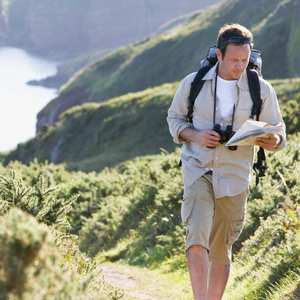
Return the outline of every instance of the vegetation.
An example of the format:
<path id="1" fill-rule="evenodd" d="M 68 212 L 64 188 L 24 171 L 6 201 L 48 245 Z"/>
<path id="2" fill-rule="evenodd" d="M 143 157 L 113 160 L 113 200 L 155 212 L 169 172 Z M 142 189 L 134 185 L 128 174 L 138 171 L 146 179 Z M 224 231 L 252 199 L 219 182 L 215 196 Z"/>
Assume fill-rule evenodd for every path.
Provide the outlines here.
<path id="1" fill-rule="evenodd" d="M 229 20 L 239 22 L 251 28 L 254 33 L 256 47 L 263 51 L 263 73 L 266 78 L 289 76 L 289 59 L 294 58 L 292 65 L 297 69 L 297 57 L 298 33 L 297 19 L 292 16 L 299 9 L 298 1 L 255 1 L 250 3 L 239 0 L 230 0 L 215 6 L 205 12 L 201 11 L 190 17 L 188 21 L 159 35 L 132 45 L 118 49 L 84 69 L 62 88 L 60 96 L 49 103 L 45 109 L 39 113 L 41 120 L 43 115 L 48 113 L 55 114 L 56 105 L 64 105 L 64 96 L 72 103 L 77 103 L 78 98 L 93 102 L 66 110 L 59 118 L 54 126 L 38 124 L 39 132 L 35 138 L 18 145 L 17 149 L 0 157 L 5 164 L 12 160 L 17 160 L 27 163 L 36 157 L 41 162 L 46 160 L 56 163 L 65 163 L 68 170 L 101 171 L 105 166 L 112 167 L 123 161 L 139 156 L 159 153 L 161 147 L 172 153 L 176 147 L 171 140 L 165 120 L 167 111 L 180 80 L 188 73 L 197 70 L 199 58 L 205 56 L 209 45 L 214 44 L 218 28 Z M 296 132 L 299 125 L 299 118 L 297 112 L 299 108 L 299 79 L 279 80 L 270 80 L 279 94 L 281 108 L 290 133 Z M 266 37 L 272 30 L 272 39 Z M 288 57 L 282 53 L 291 53 Z M 105 103 L 93 103 L 105 100 Z M 234 13 L 238 10 L 239 14 Z M 285 91 L 289 92 L 286 96 Z"/>
<path id="2" fill-rule="evenodd" d="M 180 79 L 194 68 L 199 53 L 204 56 L 208 44 L 212 44 L 218 28 L 234 15 L 233 21 L 243 23 L 254 31 L 259 48 L 269 54 L 264 60 L 266 67 L 263 72 L 267 78 L 297 74 L 298 21 L 293 17 L 299 1 L 280 0 L 272 1 L 252 1 L 251 5 L 241 0 L 229 0 L 204 12 L 197 13 L 186 22 L 158 36 L 115 51 L 91 65 L 71 80 L 61 91 L 61 95 L 88 95 L 88 101 L 109 100 L 102 103 L 89 103 L 74 107 L 62 113 L 56 126 L 43 125 L 37 136 L 18 146 L 16 150 L 0 155 L 4 165 L 0 166 L 0 299 L 129 299 L 128 296 L 104 283 L 99 273 L 98 264 L 111 263 L 134 267 L 138 272 L 147 267 L 146 273 L 156 284 L 159 279 L 168 282 L 176 282 L 176 288 L 170 289 L 158 285 L 155 294 L 162 299 L 191 299 L 191 290 L 187 286 L 187 272 L 184 241 L 185 229 L 180 217 L 180 207 L 183 192 L 182 171 L 178 165 L 180 149 L 175 147 L 169 133 L 166 121 L 167 112 Z M 239 240 L 234 244 L 232 273 L 224 299 L 253 299 L 286 300 L 299 299 L 300 279 L 299 263 L 300 247 L 300 133 L 300 78 L 270 80 L 276 91 L 288 134 L 288 147 L 280 152 L 267 152 L 267 172 L 256 187 L 253 179 L 251 183 L 245 227 Z M 272 29 L 274 39 L 266 39 Z M 283 56 L 287 51 L 295 64 L 290 63 L 290 57 Z M 282 47 L 275 47 L 279 40 Z M 204 42 L 199 44 L 199 35 Z"/>
<path id="3" fill-rule="evenodd" d="M 228 0 L 216 5 L 205 11 L 199 11 L 188 17 L 186 21 L 162 33 L 129 46 L 117 49 L 78 72 L 74 77 L 61 87 L 59 96 L 51 101 L 38 115 L 37 127 L 39 132 L 44 124 L 53 125 L 58 121 L 61 113 L 78 104 L 89 102 L 102 102 L 129 93 L 133 93 L 180 80 L 188 74 L 195 71 L 199 68 L 199 61 L 205 57 L 210 46 L 216 43 L 216 38 L 219 28 L 226 23 L 238 22 L 251 29 L 254 33 L 255 47 L 263 52 L 263 75 L 269 79 L 295 77 L 300 75 L 297 65 L 299 58 L 299 41 L 298 34 L 299 30 L 298 13 L 300 6 L 298 1 L 290 0 L 280 0 L 272 1 L 268 0 L 247 2 L 243 0 Z M 272 38 L 269 37 L 272 31 Z"/>
<path id="4" fill-rule="evenodd" d="M 2 178 L 1 207 L 6 219 L 13 214 L 22 214 L 18 211 L 12 213 L 7 211 L 13 204 L 36 216 L 39 224 L 46 223 L 53 229 L 49 231 L 45 225 L 40 225 L 41 231 L 35 229 L 33 236 L 47 232 L 50 240 L 54 240 L 68 223 L 71 224 L 73 232 L 78 232 L 80 249 L 87 252 L 99 263 L 111 261 L 153 269 L 158 269 L 163 273 L 181 277 L 187 272 L 184 252 L 184 230 L 180 218 L 180 204 L 182 197 L 182 172 L 178 165 L 179 147 L 175 152 L 137 158 L 120 164 L 114 169 L 106 169 L 99 173 L 67 172 L 62 165 L 33 162 L 28 166 L 13 161 L 5 168 L 1 169 Z M 252 181 L 245 228 L 242 235 L 235 245 L 233 271 L 226 296 L 229 299 L 296 299 L 299 288 L 298 258 L 299 254 L 300 187 L 299 176 L 300 167 L 299 134 L 289 135 L 288 148 L 275 153 L 268 152 L 267 161 L 268 165 L 267 174 L 258 187 Z M 45 212 L 54 199 L 65 199 L 65 195 L 77 194 L 81 195 L 66 219 L 59 217 L 50 219 Z M 44 213 L 38 213 L 31 207 L 38 207 L 39 195 L 43 195 L 48 200 L 39 209 Z M 42 252 L 35 250 L 36 254 L 29 266 L 33 267 L 35 261 L 43 261 Z M 71 197 L 69 201 L 56 200 L 67 213 L 69 203 L 76 199 Z M 60 260 L 66 260 L 66 256 L 61 256 L 57 263 L 62 269 L 66 267 Z M 177 295 L 170 293 L 163 299 L 174 299 Z M 24 214 L 24 222 L 35 222 Z M 75 247 L 72 233 L 67 239 Z M 14 169 L 20 176 L 19 180 L 10 170 Z M 187 290 L 183 299 L 187 299 L 191 290 Z M 58 251 L 54 243 L 50 251 Z M 34 244 L 34 249 L 38 249 L 42 246 Z M 54 189 L 58 183 L 61 189 Z M 70 285 L 74 279 L 67 279 Z M 75 258 L 75 266 L 80 265 Z M 32 272 L 24 268 L 26 274 Z M 28 190 L 27 185 L 35 187 Z M 24 224 L 19 228 L 27 228 Z"/>
<path id="5" fill-rule="evenodd" d="M 66 218 L 66 213 L 70 211 L 71 205 L 79 195 L 75 195 L 67 199 L 59 199 L 55 196 L 58 188 L 47 188 L 43 177 L 35 178 L 38 182 L 34 187 L 28 187 L 21 178 L 17 177 L 15 171 L 6 170 L 10 177 L 0 176 L 0 217 L 0 299 L 97 299 L 101 300 L 110 299 L 120 299 L 112 296 L 117 294 L 112 287 L 106 286 L 99 275 L 100 271 L 87 255 L 79 251 L 76 241 L 79 237 L 68 233 L 70 225 Z"/>
<path id="6" fill-rule="evenodd" d="M 169 132 L 166 120 L 167 112 L 179 83 L 174 83 L 148 89 L 142 92 L 132 93 L 101 103 L 87 103 L 81 106 L 73 107 L 61 115 L 59 124 L 55 127 L 45 125 L 35 138 L 18 145 L 17 149 L 0 157 L 5 164 L 12 160 L 18 160 L 28 163 L 34 156 L 41 162 L 46 160 L 58 163 L 64 162 L 68 170 L 99 171 L 106 167 L 112 167 L 126 160 L 139 156 L 160 153 L 160 147 L 172 153 L 176 146 L 173 142 Z M 299 111 L 300 89 L 300 79 L 274 80 L 270 81 L 277 93 L 283 117 L 287 125 L 288 133 L 298 132 L 300 127 Z"/>
<path id="7" fill-rule="evenodd" d="M 255 39 L 255 47 L 261 50 L 264 54 L 264 76 L 269 79 L 276 78 L 285 78 L 289 77 L 288 65 L 291 58 L 286 56 L 289 38 L 293 48 L 299 46 L 298 40 L 293 38 L 299 25 L 298 23 L 293 24 L 294 16 L 293 1 L 280 0 L 272 1 L 265 0 L 261 1 L 247 2 L 240 0 L 230 0 L 221 3 L 204 12 L 199 12 L 190 17 L 189 21 L 159 35 L 136 44 L 116 50 L 87 68 L 61 89 L 61 100 L 76 91 L 80 93 L 88 87 L 87 101 L 98 102 L 121 95 L 142 90 L 168 82 L 172 82 L 180 80 L 188 74 L 196 70 L 200 59 L 206 56 L 209 46 L 215 44 L 218 31 L 223 24 L 236 22 L 244 25 L 253 31 Z M 267 38 L 270 30 L 272 31 L 272 39 Z M 293 77 L 300 75 L 293 70 Z"/>
<path id="8" fill-rule="evenodd" d="M 57 66 L 57 73 L 53 76 L 48 77 L 44 79 L 38 80 L 33 80 L 28 82 L 27 84 L 35 85 L 39 85 L 47 87 L 53 87 L 59 89 L 63 85 L 67 83 L 69 79 L 73 77 L 76 73 L 93 62 L 104 56 L 112 50 L 108 49 L 106 50 L 98 51 L 91 54 L 82 55 L 62 63 Z"/>
<path id="9" fill-rule="evenodd" d="M 33 157 L 37 157 L 39 161 L 49 160 L 57 163 L 66 162 L 68 170 L 99 171 L 106 166 L 113 166 L 121 162 L 141 155 L 156 154 L 160 152 L 159 148 L 162 147 L 169 151 L 174 151 L 174 146 L 166 123 L 167 111 L 179 83 L 165 85 L 137 93 L 125 95 L 101 104 L 89 103 L 74 107 L 61 115 L 59 126 L 53 127 L 44 125 L 41 131 L 31 140 L 19 145 L 16 150 L 11 152 L 6 158 L 6 163 L 12 160 L 18 160 L 26 162 Z"/>

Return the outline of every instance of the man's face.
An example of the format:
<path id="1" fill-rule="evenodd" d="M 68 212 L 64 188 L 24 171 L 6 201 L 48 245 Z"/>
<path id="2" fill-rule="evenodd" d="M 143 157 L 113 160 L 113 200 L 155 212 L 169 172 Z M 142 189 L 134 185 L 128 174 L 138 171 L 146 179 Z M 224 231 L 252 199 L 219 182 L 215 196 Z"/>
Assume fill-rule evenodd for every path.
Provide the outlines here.
<path id="1" fill-rule="evenodd" d="M 228 44 L 226 50 L 223 60 L 221 52 L 218 48 L 217 51 L 217 55 L 219 62 L 219 67 L 218 74 L 222 79 L 227 80 L 238 80 L 246 68 L 248 64 L 251 50 L 249 44 L 237 45 L 232 44 Z"/>

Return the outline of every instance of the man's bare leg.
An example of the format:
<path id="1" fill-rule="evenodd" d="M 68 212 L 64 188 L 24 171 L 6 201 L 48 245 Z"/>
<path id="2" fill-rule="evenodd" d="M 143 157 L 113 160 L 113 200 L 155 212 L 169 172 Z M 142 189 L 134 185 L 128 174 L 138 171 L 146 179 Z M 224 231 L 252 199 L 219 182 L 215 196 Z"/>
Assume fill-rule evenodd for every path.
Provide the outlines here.
<path id="1" fill-rule="evenodd" d="M 230 265 L 224 265 L 215 263 L 211 263 L 209 274 L 209 279 L 208 296 L 207 300 L 221 300 L 224 293 L 229 276 L 230 270 Z"/>
<path id="2" fill-rule="evenodd" d="M 199 245 L 193 245 L 188 249 L 187 254 L 187 261 L 191 282 L 193 292 L 195 300 L 207 300 L 207 290 L 208 268 L 209 266 L 207 249 Z"/>

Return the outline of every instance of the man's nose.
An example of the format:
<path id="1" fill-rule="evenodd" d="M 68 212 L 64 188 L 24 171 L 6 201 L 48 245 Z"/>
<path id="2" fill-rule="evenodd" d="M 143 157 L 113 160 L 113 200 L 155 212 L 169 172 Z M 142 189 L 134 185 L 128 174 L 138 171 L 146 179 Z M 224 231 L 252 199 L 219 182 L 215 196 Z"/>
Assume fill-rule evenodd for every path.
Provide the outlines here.
<path id="1" fill-rule="evenodd" d="M 236 64 L 236 68 L 241 69 L 245 68 L 244 67 L 244 63 L 242 62 L 237 62 Z"/>
<path id="2" fill-rule="evenodd" d="M 236 68 L 242 69 L 243 67 L 243 63 L 241 62 L 237 62 L 236 64 Z"/>

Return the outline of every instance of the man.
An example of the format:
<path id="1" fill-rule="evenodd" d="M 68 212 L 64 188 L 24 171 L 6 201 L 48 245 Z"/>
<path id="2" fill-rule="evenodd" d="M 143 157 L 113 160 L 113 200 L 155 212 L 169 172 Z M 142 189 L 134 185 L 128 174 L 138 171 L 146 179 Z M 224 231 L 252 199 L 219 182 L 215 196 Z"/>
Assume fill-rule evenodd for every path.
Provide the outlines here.
<path id="1" fill-rule="evenodd" d="M 186 118 L 188 111 L 190 88 L 196 73 L 187 76 L 181 84 L 174 98 L 168 113 L 168 119 L 169 127 L 175 143 L 183 143 L 181 158 L 183 170 L 184 192 L 181 214 L 183 222 L 187 225 L 186 243 L 187 261 L 195 300 L 213 300 L 222 299 L 229 275 L 230 269 L 232 244 L 239 237 L 245 222 L 246 203 L 249 192 L 249 185 L 254 157 L 254 146 L 238 146 L 237 150 L 233 151 L 219 142 L 220 136 L 216 131 L 212 130 L 214 124 L 219 124 L 224 131 L 228 125 L 233 125 L 233 130 L 237 131 L 250 116 L 253 103 L 250 95 L 246 71 L 251 50 L 253 46 L 253 36 L 249 30 L 238 24 L 232 24 L 221 27 L 217 40 L 217 54 L 218 62 L 204 77 L 205 82 L 198 96 L 195 101 L 193 113 L 193 123 L 189 123 Z M 263 102 L 259 120 L 274 125 L 283 121 L 280 113 L 276 95 L 270 84 L 260 78 L 260 94 Z M 286 147 L 285 131 L 275 135 L 270 134 L 268 139 L 258 137 L 255 143 L 267 150 L 276 151 Z"/>

